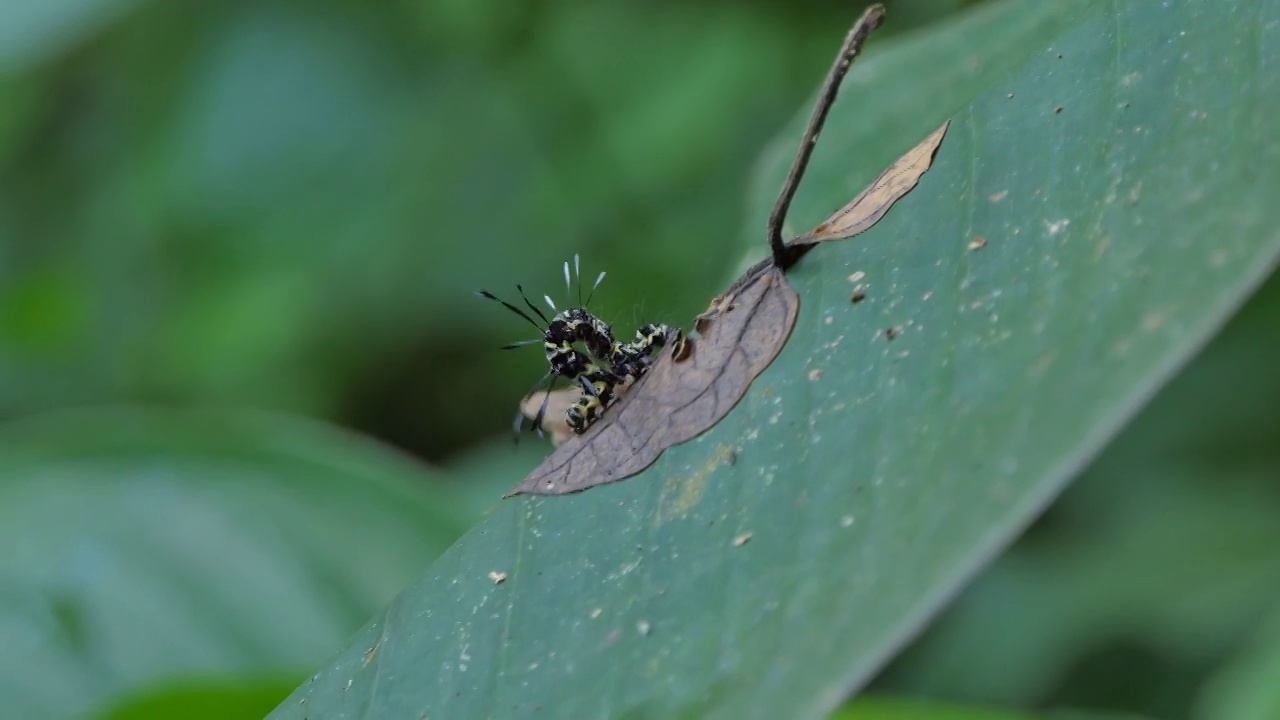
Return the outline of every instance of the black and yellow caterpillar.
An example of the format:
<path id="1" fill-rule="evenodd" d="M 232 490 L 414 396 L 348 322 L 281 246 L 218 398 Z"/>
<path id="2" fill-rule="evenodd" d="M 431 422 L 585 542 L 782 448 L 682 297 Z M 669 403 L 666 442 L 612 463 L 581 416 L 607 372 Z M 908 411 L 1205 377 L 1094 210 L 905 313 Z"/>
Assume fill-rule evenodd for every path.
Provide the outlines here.
<path id="1" fill-rule="evenodd" d="M 566 422 L 574 434 L 582 434 L 604 414 L 605 410 L 619 399 L 619 389 L 637 381 L 651 366 L 656 352 L 670 342 L 684 342 L 680 329 L 662 324 L 646 324 L 638 330 L 633 341 L 625 343 L 617 341 L 609 325 L 592 314 L 585 307 L 591 296 L 579 306 L 559 311 L 549 297 L 545 300 L 556 314 L 550 319 L 528 299 L 520 285 L 516 288 L 525 303 L 541 321 L 541 325 L 524 311 L 486 291 L 478 291 L 479 295 L 500 303 L 539 329 L 542 337 L 503 346 L 508 349 L 542 343 L 550 371 L 536 387 L 548 382 L 547 393 L 557 377 L 566 379 L 582 388 L 582 396 L 566 410 Z M 533 422 L 535 428 L 540 427 L 546 404 L 546 400 Z M 523 427 L 523 416 L 517 416 L 517 432 Z M 566 286 L 570 281 L 567 261 L 565 267 Z M 605 275 L 601 273 L 592 289 L 598 286 Z M 579 280 L 579 299 L 582 285 Z"/>
<path id="2" fill-rule="evenodd" d="M 637 381 L 651 366 L 656 351 L 664 347 L 669 337 L 682 337 L 679 330 L 666 325 L 648 324 L 637 330 L 636 339 L 629 343 L 621 343 L 612 338 L 611 328 L 587 312 L 583 322 L 589 322 L 593 335 L 588 339 L 582 339 L 587 348 L 607 349 L 607 353 L 601 353 L 598 358 L 607 358 L 607 365 L 603 367 L 590 361 L 584 371 L 573 377 L 583 387 L 583 395 L 566 410 L 566 420 L 573 433 L 581 434 L 603 415 L 604 411 L 618 399 L 617 390 Z M 572 346 L 562 344 L 552 347 L 553 343 L 547 342 L 548 361 L 554 369 L 556 360 L 563 357 L 566 351 L 577 353 Z"/>

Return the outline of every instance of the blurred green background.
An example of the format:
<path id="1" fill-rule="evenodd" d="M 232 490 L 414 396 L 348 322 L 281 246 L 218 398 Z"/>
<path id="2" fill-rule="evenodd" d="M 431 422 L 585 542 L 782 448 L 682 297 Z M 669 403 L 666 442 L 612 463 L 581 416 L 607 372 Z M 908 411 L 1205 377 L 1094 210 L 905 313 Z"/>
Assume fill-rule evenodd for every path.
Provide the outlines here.
<path id="1" fill-rule="evenodd" d="M 560 261 L 581 252 L 585 272 L 610 271 L 592 306 L 626 330 L 646 321 L 680 322 L 698 312 L 741 262 L 733 249 L 755 160 L 779 127 L 804 108 L 857 5 L 829 0 L 736 2 L 497 2 L 493 0 L 164 3 L 139 0 L 0 3 L 0 411 L 13 453 L 29 451 L 29 419 L 45 423 L 36 457 L 81 456 L 94 435 L 82 425 L 59 431 L 62 412 L 88 406 L 238 408 L 301 414 L 381 439 L 439 467 L 434 505 L 441 547 L 476 518 L 495 488 L 470 494 L 464 480 L 526 463 L 539 449 L 511 453 L 506 437 L 516 400 L 541 373 L 539 353 L 499 353 L 496 346 L 529 336 L 521 320 L 471 295 L 480 286 L 507 295 L 515 283 L 560 297 Z M 872 687 L 877 691 L 1014 707 L 1091 706 L 1169 717 L 1255 717 L 1235 690 L 1280 665 L 1280 374 L 1280 287 L 1273 280 L 1195 366 L 1181 376 L 1060 502 Z M 217 456 L 270 435 L 238 427 L 224 443 L 226 428 L 216 422 L 104 444 L 130 446 L 127 457 Z M 264 700 L 250 681 L 227 694 L 267 710 L 337 643 L 284 652 L 264 675 Z M 333 620 L 339 640 L 431 559 L 408 553 Z M 872 45 L 973 9 L 961 0 L 890 0 L 890 22 Z M 138 677 L 115 677 L 68 707 L 105 709 L 121 697 L 183 679 L 141 670 Z M 223 667 L 213 677 L 254 675 L 254 666 Z M 25 628 L 14 602 L 0 628 Z M 45 492 L 80 492 L 41 479 Z M 40 560 L 39 539 L 20 551 Z"/>

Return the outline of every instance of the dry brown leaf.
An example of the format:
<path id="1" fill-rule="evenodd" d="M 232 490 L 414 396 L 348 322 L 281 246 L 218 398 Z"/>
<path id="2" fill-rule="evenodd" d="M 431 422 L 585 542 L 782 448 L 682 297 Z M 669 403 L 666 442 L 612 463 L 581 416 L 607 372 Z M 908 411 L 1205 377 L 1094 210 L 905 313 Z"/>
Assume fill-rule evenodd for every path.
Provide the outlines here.
<path id="1" fill-rule="evenodd" d="M 782 349 L 795 322 L 800 300 L 771 256 L 750 269 L 694 321 L 698 336 L 688 357 L 675 360 L 669 347 L 654 365 L 586 434 L 572 435 L 563 419 L 564 411 L 580 394 L 575 388 L 551 392 L 542 427 L 559 447 L 509 494 L 567 494 L 630 477 L 652 464 L 665 448 L 688 441 L 713 426 L 735 406 L 755 379 Z M 881 219 L 895 203 L 913 189 L 930 165 L 950 123 L 946 123 L 889 167 L 856 198 L 809 233 L 788 243 L 793 263 L 819 242 L 850 237 L 865 231 Z M 537 393 L 522 401 L 524 415 L 535 418 L 545 393 Z M 885 335 L 891 339 L 897 334 L 892 327 Z"/>
<path id="2" fill-rule="evenodd" d="M 864 232 L 877 223 L 895 203 L 915 188 L 921 177 L 930 167 L 949 126 L 949 120 L 893 163 L 865 189 L 845 206 L 832 215 L 810 232 L 792 241 L 789 245 L 810 245 L 825 241 L 849 238 Z"/>
<path id="3" fill-rule="evenodd" d="M 745 394 L 751 383 L 777 356 L 792 331 L 799 307 L 799 296 L 772 262 L 763 262 L 746 273 L 698 319 L 699 338 L 692 341 L 692 353 L 677 363 L 669 346 L 653 366 L 602 419 L 585 432 L 566 441 L 508 494 L 566 494 L 625 479 L 647 468 L 667 448 L 693 439 L 723 418 Z"/>
<path id="4" fill-rule="evenodd" d="M 509 494 L 562 495 L 625 479 L 650 466 L 665 449 L 694 438 L 720 421 L 742 398 L 756 377 L 768 367 L 788 340 L 798 315 L 799 297 L 783 273 L 818 243 L 855 236 L 876 224 L 896 202 L 912 190 L 930 166 L 950 123 L 945 124 L 886 169 L 869 187 L 808 234 L 784 244 L 780 236 L 785 215 L 840 82 L 869 32 L 880 24 L 885 9 L 875 4 L 853 25 L 826 81 L 793 165 L 769 219 L 770 257 L 748 270 L 694 322 L 698 337 L 682 347 L 686 352 L 673 357 L 673 347 L 666 348 L 649 371 L 627 391 L 605 416 L 582 435 L 572 435 L 563 420 L 564 409 L 578 396 L 576 389 L 551 393 L 542 427 L 556 439 L 558 448 Z M 535 417 L 545 395 L 527 397 L 522 406 L 526 415 Z"/>

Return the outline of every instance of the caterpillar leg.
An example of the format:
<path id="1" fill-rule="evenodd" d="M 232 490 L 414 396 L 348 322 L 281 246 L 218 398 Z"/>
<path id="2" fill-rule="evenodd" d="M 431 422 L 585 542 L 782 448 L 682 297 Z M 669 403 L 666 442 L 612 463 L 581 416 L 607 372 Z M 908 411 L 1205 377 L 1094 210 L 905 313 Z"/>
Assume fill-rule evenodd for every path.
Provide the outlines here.
<path id="1" fill-rule="evenodd" d="M 566 410 L 566 420 L 572 432 L 576 434 L 582 434 L 603 415 L 603 404 L 598 398 L 589 396 L 581 398 Z"/>
<path id="2" fill-rule="evenodd" d="M 582 396 L 565 411 L 566 422 L 575 434 L 583 433 L 604 414 L 605 409 L 615 401 L 614 390 L 617 380 L 612 373 L 592 364 L 587 373 L 579 375 L 577 379 L 583 390 Z"/>
<path id="3" fill-rule="evenodd" d="M 623 352 L 629 355 L 633 360 L 638 361 L 640 372 L 644 371 L 652 361 L 651 357 L 654 351 L 662 349 L 669 343 L 673 346 L 675 359 L 680 360 L 687 356 L 688 350 L 687 339 L 680 328 L 675 327 L 664 324 L 648 324 L 643 326 L 637 331 L 635 340 L 623 346 Z"/>
<path id="4" fill-rule="evenodd" d="M 637 329 L 636 339 L 630 344 L 634 350 L 647 355 L 655 349 L 660 349 L 665 346 L 668 336 L 674 329 L 664 324 L 647 324 Z"/>

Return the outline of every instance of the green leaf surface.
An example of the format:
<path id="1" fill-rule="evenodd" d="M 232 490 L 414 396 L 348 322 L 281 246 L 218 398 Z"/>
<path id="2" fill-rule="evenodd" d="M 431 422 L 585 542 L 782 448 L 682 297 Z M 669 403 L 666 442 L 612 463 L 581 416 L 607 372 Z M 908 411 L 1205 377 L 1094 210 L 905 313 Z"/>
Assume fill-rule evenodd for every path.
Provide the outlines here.
<path id="1" fill-rule="evenodd" d="M 249 413 L 171 413 L 115 410 L 54 416 L 0 428 L 0 638 L 0 716 L 20 718 L 71 717 L 172 682 L 197 678 L 300 678 L 461 534 L 476 515 L 466 490 L 435 481 L 423 468 L 376 445 L 316 424 Z M 288 684 L 260 713 L 286 695 Z"/>
<path id="2" fill-rule="evenodd" d="M 1279 98 L 1275 4 L 1205 1 L 1164 5 L 1132 0 L 1070 5 L 1070 28 L 1052 39 L 1039 35 L 1040 52 L 957 114 L 933 168 L 883 222 L 856 240 L 817 248 L 789 274 L 802 298 L 800 319 L 788 346 L 726 420 L 695 442 L 672 449 L 636 479 L 565 498 L 524 498 L 503 503 L 274 713 L 272 717 L 583 717 L 814 718 L 830 711 L 877 668 L 988 559 L 1024 526 L 1221 323 L 1273 266 L 1279 244 L 1280 145 L 1267 129 Z M 908 77 L 869 59 L 834 111 L 791 221 L 799 228 L 814 224 L 944 118 L 925 70 Z M 933 54 L 950 47 L 952 64 L 1007 40 L 987 26 L 916 39 Z M 911 86 L 916 111 L 883 116 L 877 91 Z M 852 129 L 896 124 L 871 143 Z M 761 228 L 768 203 L 762 195 L 751 211 Z M 855 281 L 867 286 L 863 303 L 848 302 Z M 776 185 L 783 167 L 773 162 L 766 175 Z"/>
<path id="3" fill-rule="evenodd" d="M 1212 343 L 1162 391 L 1054 505 L 1048 517 L 986 572 L 877 681 L 873 691 L 1029 708 L 1063 697 L 1086 705 L 1140 710 L 1156 718 L 1190 717 L 1204 678 L 1237 654 L 1249 666 L 1239 646 L 1266 637 L 1256 629 L 1280 595 L 1280 526 L 1274 521 L 1280 510 L 1280 449 L 1275 440 L 1280 354 L 1280 277 L 1274 274 Z M 1214 683 L 1201 716 L 1207 720 L 1248 716 L 1228 712 L 1218 704 Z"/>

